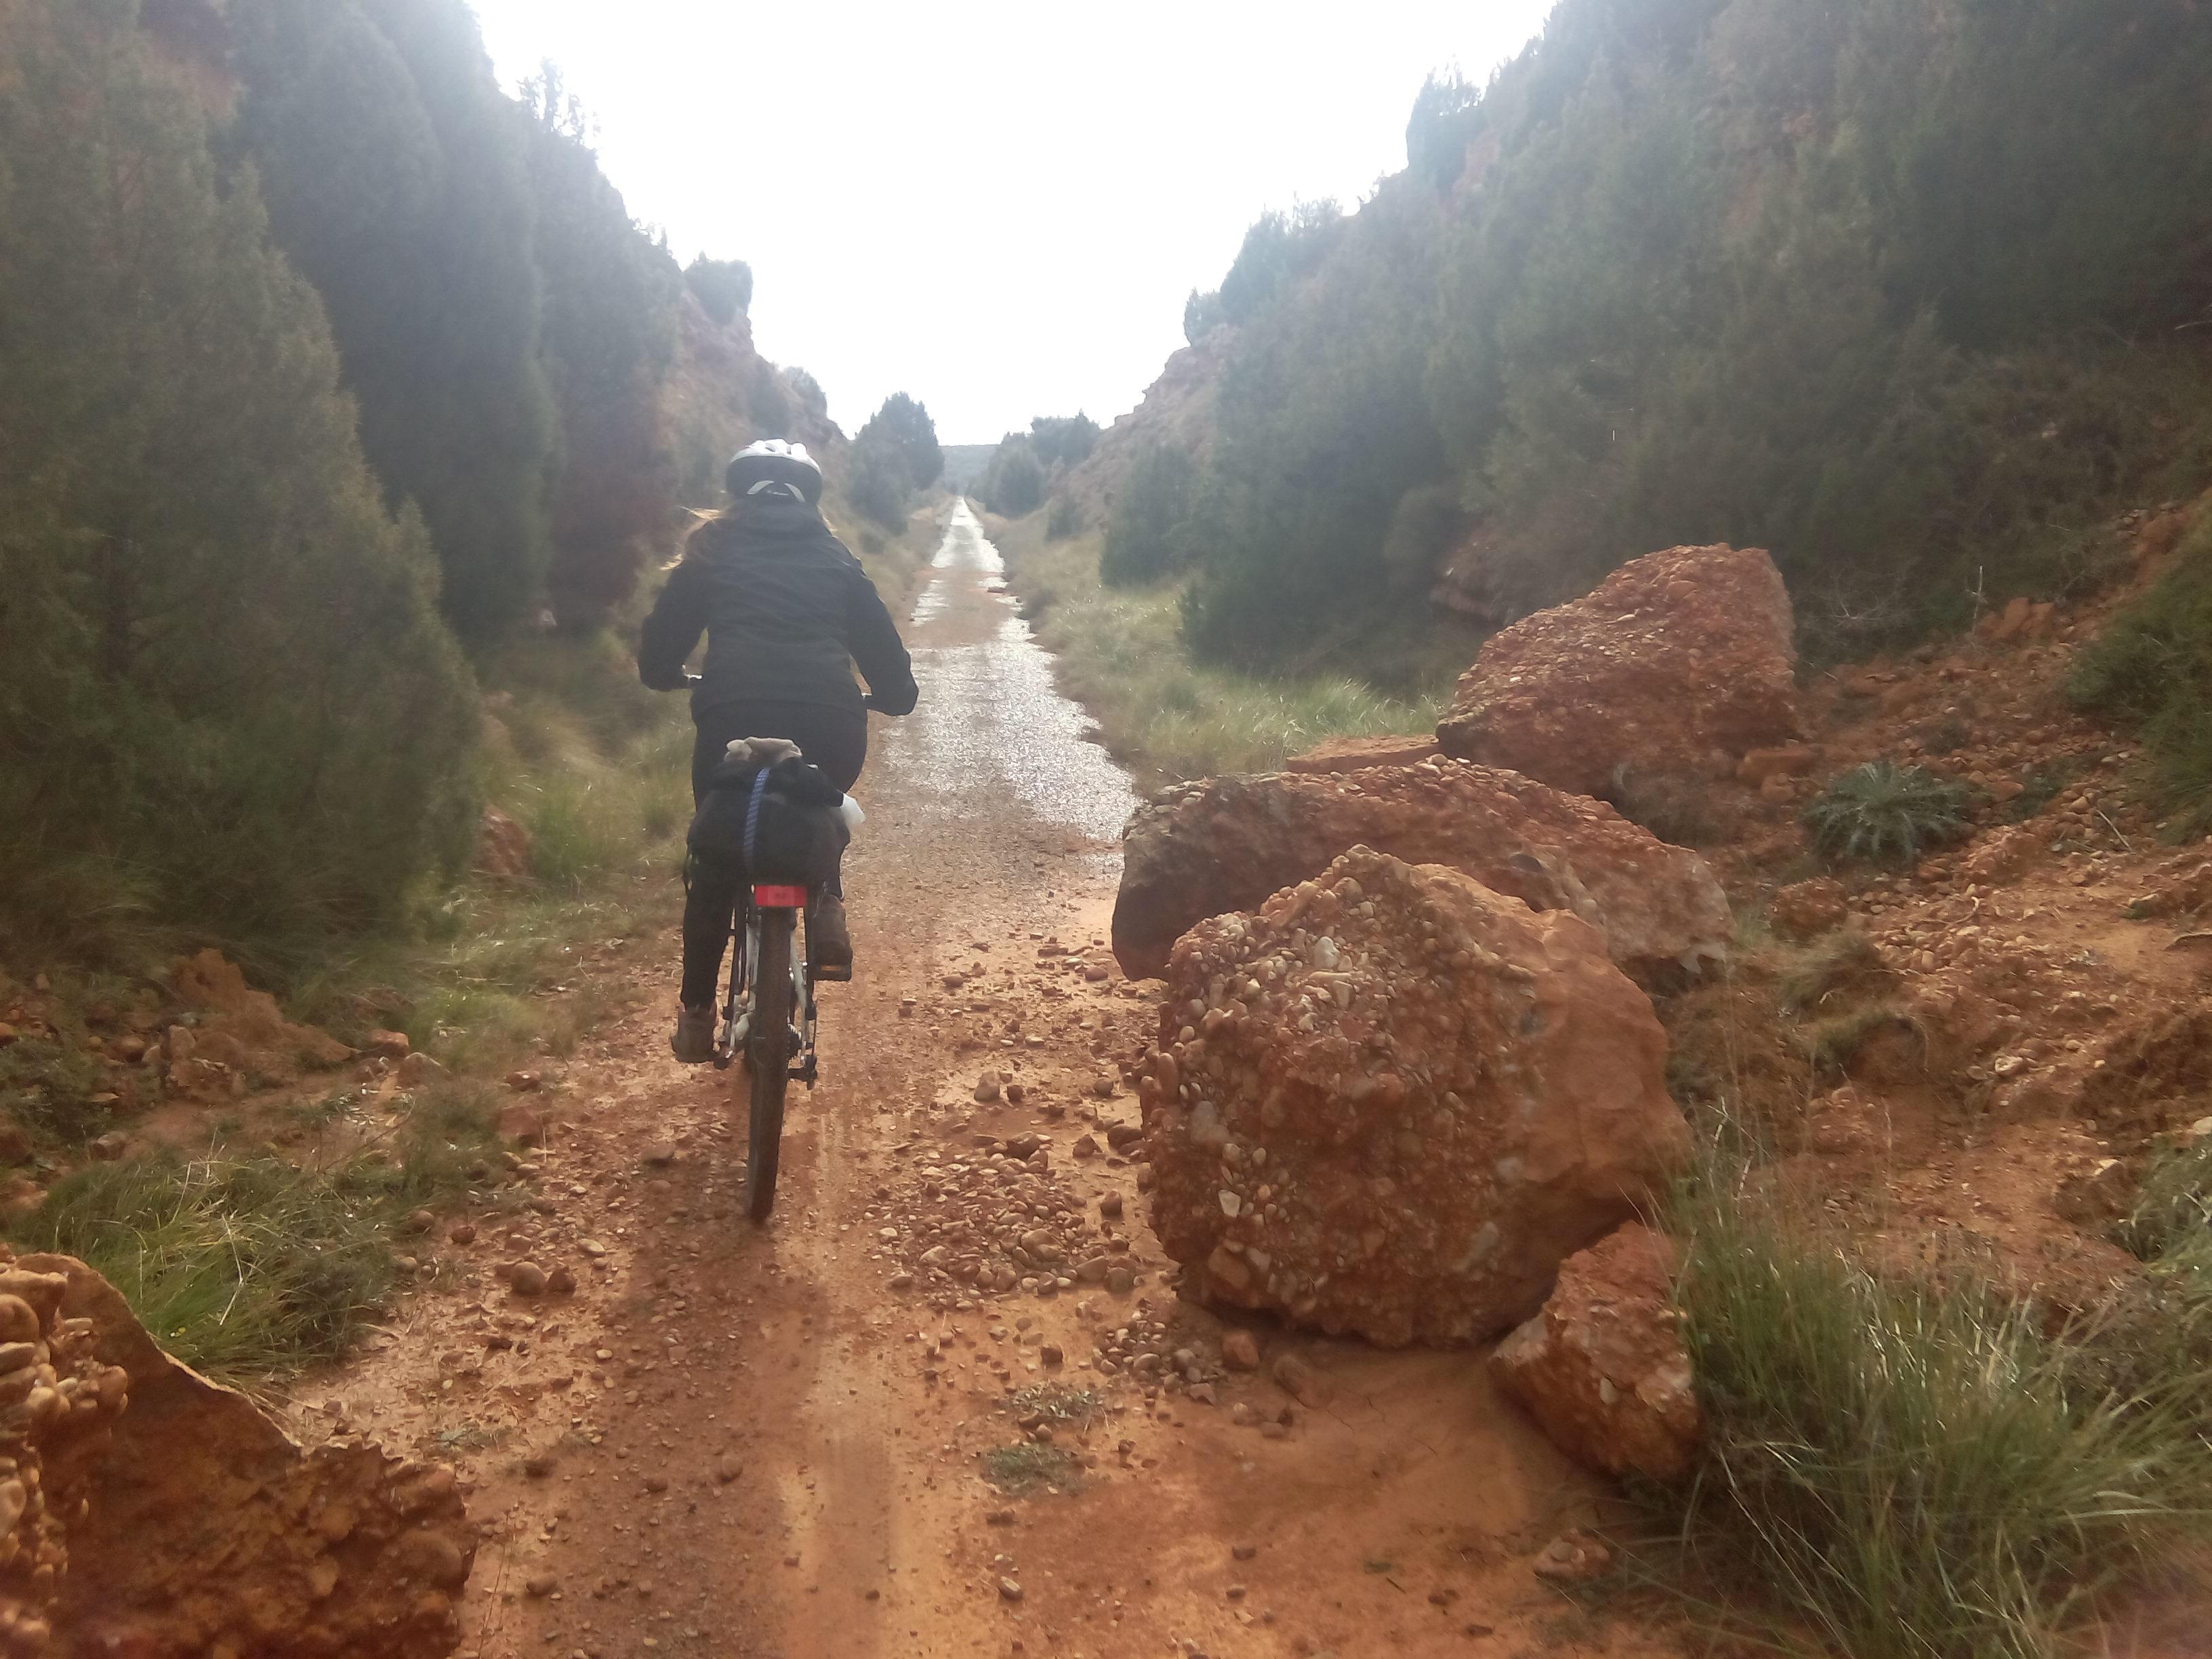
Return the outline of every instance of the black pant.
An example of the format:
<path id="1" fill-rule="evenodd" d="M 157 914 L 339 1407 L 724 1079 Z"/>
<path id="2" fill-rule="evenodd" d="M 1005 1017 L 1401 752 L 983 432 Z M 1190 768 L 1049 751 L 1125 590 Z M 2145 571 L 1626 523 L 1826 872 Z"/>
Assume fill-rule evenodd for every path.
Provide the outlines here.
<path id="1" fill-rule="evenodd" d="M 697 730 L 692 766 L 695 806 L 704 795 L 707 780 L 721 761 L 728 743 L 746 738 L 780 738 L 797 744 L 805 759 L 819 768 L 839 790 L 849 791 L 860 775 L 866 759 L 867 733 L 866 713 L 802 702 L 751 702 L 718 706 L 695 712 Z M 686 866 L 687 898 L 683 925 L 684 963 L 681 997 L 685 1006 L 700 1007 L 712 1004 L 742 885 L 743 870 L 715 860 L 694 855 Z M 842 876 L 835 872 L 824 886 L 827 894 L 842 898 Z"/>

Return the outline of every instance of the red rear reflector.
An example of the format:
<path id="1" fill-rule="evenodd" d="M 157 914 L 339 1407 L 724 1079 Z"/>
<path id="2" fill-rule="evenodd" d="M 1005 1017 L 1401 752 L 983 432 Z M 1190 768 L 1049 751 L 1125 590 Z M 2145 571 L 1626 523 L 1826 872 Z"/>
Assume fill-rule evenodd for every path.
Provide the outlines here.
<path id="1" fill-rule="evenodd" d="M 754 902 L 760 908 L 802 908 L 805 905 L 808 896 L 806 888 L 795 885 L 757 885 L 754 889 Z"/>

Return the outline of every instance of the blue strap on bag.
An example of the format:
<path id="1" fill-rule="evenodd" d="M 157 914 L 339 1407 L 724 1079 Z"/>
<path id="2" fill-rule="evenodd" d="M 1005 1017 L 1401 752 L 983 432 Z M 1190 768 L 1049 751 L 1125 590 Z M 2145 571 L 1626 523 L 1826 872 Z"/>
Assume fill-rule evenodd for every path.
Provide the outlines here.
<path id="1" fill-rule="evenodd" d="M 748 873 L 757 871 L 757 831 L 769 780 L 769 768 L 763 767 L 757 772 L 748 805 L 743 842 Z"/>

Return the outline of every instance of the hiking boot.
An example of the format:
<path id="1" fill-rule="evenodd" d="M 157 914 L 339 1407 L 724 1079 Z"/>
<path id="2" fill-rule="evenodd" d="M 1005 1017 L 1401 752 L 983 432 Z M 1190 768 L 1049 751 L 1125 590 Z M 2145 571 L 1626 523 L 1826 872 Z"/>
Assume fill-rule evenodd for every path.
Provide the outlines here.
<path id="1" fill-rule="evenodd" d="M 810 955 L 810 967 L 818 979 L 843 980 L 850 978 L 853 963 L 853 950 L 842 900 L 825 894 L 816 898 L 807 921 L 807 941 Z"/>
<path id="2" fill-rule="evenodd" d="M 675 1059 L 687 1064 L 707 1063 L 714 1059 L 714 1013 L 711 1006 L 695 1008 L 682 1006 L 671 1044 Z"/>

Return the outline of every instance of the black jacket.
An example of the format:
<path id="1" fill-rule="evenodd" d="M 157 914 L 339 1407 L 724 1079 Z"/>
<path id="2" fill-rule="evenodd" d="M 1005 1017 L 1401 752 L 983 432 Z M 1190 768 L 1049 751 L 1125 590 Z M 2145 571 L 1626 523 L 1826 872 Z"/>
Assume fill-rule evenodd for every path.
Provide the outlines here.
<path id="1" fill-rule="evenodd" d="M 860 708 L 861 698 L 848 665 L 857 663 L 878 709 L 891 715 L 909 713 L 918 699 L 910 660 L 885 606 L 860 564 L 813 507 L 796 501 L 753 501 L 696 531 L 642 629 L 637 660 L 641 679 L 655 690 L 682 689 L 684 662 L 704 630 L 709 641 L 702 681 L 693 692 L 693 712 L 738 702 L 766 699 Z"/>

